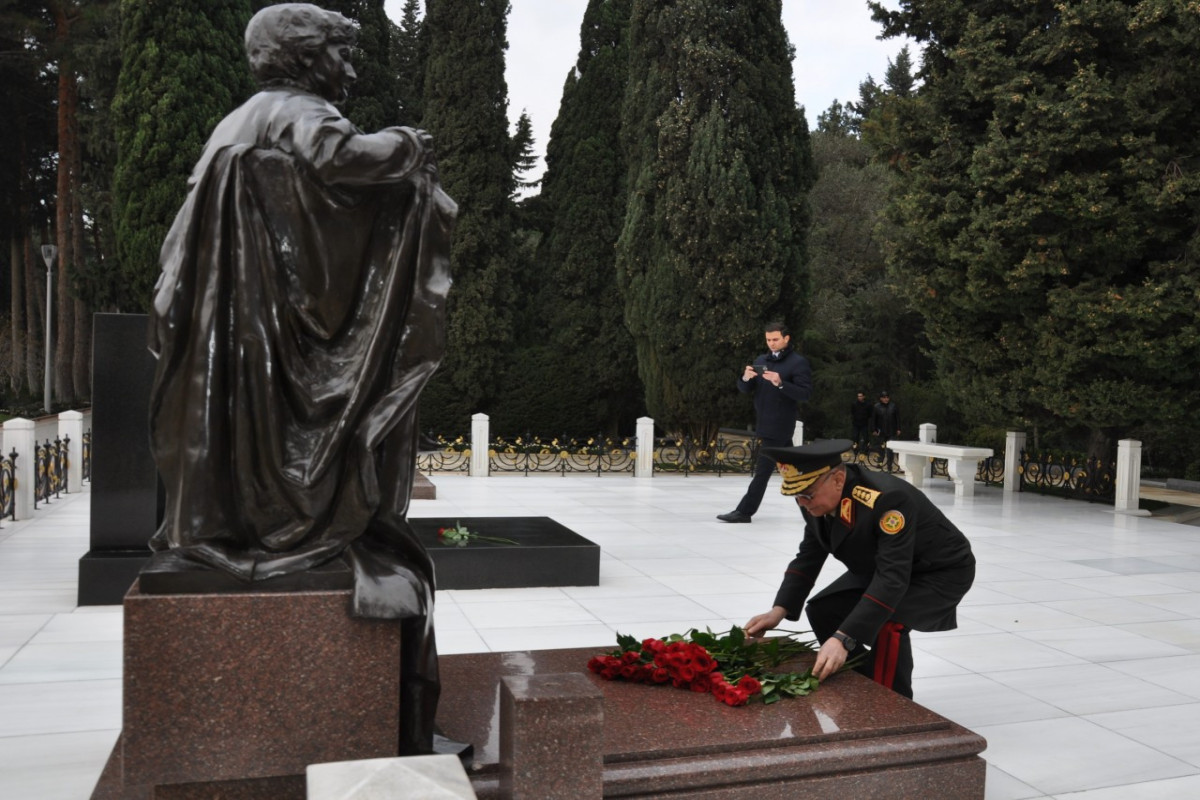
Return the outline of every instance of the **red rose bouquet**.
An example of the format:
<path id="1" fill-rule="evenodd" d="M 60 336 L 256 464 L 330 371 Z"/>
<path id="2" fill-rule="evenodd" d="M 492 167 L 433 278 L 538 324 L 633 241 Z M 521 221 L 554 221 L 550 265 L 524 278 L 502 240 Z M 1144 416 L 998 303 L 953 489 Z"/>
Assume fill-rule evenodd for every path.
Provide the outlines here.
<path id="1" fill-rule="evenodd" d="M 589 670 L 605 679 L 655 684 L 666 684 L 700 693 L 710 693 L 719 701 L 731 706 L 742 706 L 756 697 L 768 705 L 783 698 L 807 695 L 817 688 L 818 682 L 808 669 L 802 672 L 775 671 L 781 666 L 803 655 L 814 652 L 816 641 L 799 639 L 800 634 L 790 632 L 766 639 L 748 639 L 742 629 L 735 626 L 722 635 L 690 629 L 685 635 L 674 634 L 661 639 L 649 638 L 639 642 L 633 637 L 618 634 L 619 650 L 593 657 L 588 663 Z"/>

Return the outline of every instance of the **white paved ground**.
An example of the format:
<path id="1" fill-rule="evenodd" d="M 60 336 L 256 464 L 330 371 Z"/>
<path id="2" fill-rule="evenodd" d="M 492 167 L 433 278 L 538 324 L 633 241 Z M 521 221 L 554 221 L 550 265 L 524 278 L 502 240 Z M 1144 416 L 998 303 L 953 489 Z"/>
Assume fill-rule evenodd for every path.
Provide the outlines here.
<path id="1" fill-rule="evenodd" d="M 960 629 L 944 634 L 914 634 L 917 701 L 987 737 L 988 800 L 1053 797 L 1083 800 L 1151 800 L 1200 797 L 1200 528 L 1150 518 L 1116 515 L 1104 506 L 978 487 L 975 498 L 956 500 L 947 483 L 928 491 L 970 537 L 979 561 L 978 580 L 960 610 Z M 743 477 L 499 477 L 434 476 L 440 499 L 414 502 L 411 516 L 452 517 L 520 515 L 551 516 L 603 546 L 600 587 L 457 591 L 439 593 L 436 622 L 441 653 L 612 645 L 617 631 L 642 637 L 706 626 L 722 630 L 770 606 L 778 579 L 799 538 L 799 511 L 773 487 L 752 525 L 723 525 L 714 515 L 732 509 L 746 486 Z M 89 495 L 86 489 L 39 511 L 35 519 L 0 526 L 0 798 L 7 800 L 80 800 L 89 796 L 120 729 L 122 615 L 117 607 L 76 607 L 77 559 L 88 549 Z M 831 563 L 823 580 L 837 576 Z"/>

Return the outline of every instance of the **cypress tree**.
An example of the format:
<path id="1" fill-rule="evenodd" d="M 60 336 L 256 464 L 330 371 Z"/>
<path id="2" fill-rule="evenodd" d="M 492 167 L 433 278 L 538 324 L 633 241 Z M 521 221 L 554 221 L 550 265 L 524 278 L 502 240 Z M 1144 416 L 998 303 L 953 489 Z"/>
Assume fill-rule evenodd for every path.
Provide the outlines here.
<path id="1" fill-rule="evenodd" d="M 360 27 L 356 46 L 352 59 L 357 77 L 350 90 L 350 96 L 340 108 L 344 115 L 363 131 L 373 132 L 385 127 L 406 123 L 400 118 L 399 75 L 392 65 L 392 24 L 384 11 L 384 0 L 322 0 L 318 5 L 357 21 Z"/>
<path id="2" fill-rule="evenodd" d="M 779 0 L 734 4 L 721 0 L 633 0 L 630 28 L 629 84 L 623 114 L 628 165 L 629 204 L 617 250 L 618 277 L 650 414 L 667 426 L 709 436 L 722 424 L 745 421 L 751 412 L 733 384 L 739 370 L 761 347 L 761 323 L 784 317 L 794 330 L 803 330 L 806 289 L 805 234 L 808 223 L 806 196 L 814 178 L 806 123 L 795 103 L 791 67 L 792 51 L 781 22 Z"/>
<path id="3" fill-rule="evenodd" d="M 545 228 L 527 288 L 540 323 L 521 326 L 530 335 L 519 350 L 518 365 L 510 371 L 508 399 L 501 405 L 506 423 L 518 431 L 530 430 L 577 435 L 629 432 L 642 407 L 633 342 L 623 322 L 623 306 L 616 288 L 615 246 L 624 216 L 626 167 L 620 148 L 619 121 L 626 82 L 628 54 L 626 40 L 630 0 L 590 0 L 582 20 L 578 60 L 566 77 L 559 112 L 553 124 L 546 152 L 547 167 L 537 205 Z M 510 408 L 521 412 L 510 417 Z"/>
<path id="4" fill-rule="evenodd" d="M 118 154 L 113 183 L 115 229 L 120 268 L 129 291 L 141 308 L 146 308 L 159 271 L 158 256 L 163 239 L 186 194 L 186 181 L 214 124 L 251 94 L 252 85 L 242 43 L 244 29 L 252 13 L 247 0 L 211 0 L 202 4 L 186 0 L 125 0 L 122 7 L 121 41 L 122 65 L 112 109 Z"/>
<path id="5" fill-rule="evenodd" d="M 391 46 L 391 64 L 397 83 L 396 91 L 402 124 L 413 127 L 420 127 L 422 112 L 421 100 L 424 70 L 420 42 L 421 37 L 420 0 L 405 0 L 400 23 L 392 27 Z"/>
<path id="6" fill-rule="evenodd" d="M 422 393 L 422 426 L 442 432 L 467 430 L 471 413 L 490 411 L 498 388 L 503 357 L 512 344 L 511 311 L 515 181 L 507 116 L 507 85 L 504 78 L 508 0 L 493 0 L 465 3 L 450 0 L 428 0 L 422 30 L 428 45 L 424 87 L 422 127 L 431 133 L 436 144 L 443 187 L 460 207 L 450 254 L 454 286 L 449 299 L 448 349 L 443 364 Z"/>
<path id="7" fill-rule="evenodd" d="M 899 106 L 898 142 L 903 189 L 893 208 L 901 230 L 890 266 L 923 317 L 943 388 L 959 409 L 977 423 L 1016 424 L 1031 422 L 1091 432 L 1091 452 L 1101 455 L 1111 437 L 1134 431 L 1177 439 L 1200 419 L 1194 376 L 1200 371 L 1200 244 L 1200 68 L 1193 56 L 1200 46 L 1200 10 L 1193 4 L 1163 0 L 1128 3 L 1085 0 L 1069 4 L 997 4 L 986 14 L 929 3 L 904 2 L 896 13 L 872 6 L 889 33 L 906 33 L 924 43 L 922 85 L 914 100 Z"/>

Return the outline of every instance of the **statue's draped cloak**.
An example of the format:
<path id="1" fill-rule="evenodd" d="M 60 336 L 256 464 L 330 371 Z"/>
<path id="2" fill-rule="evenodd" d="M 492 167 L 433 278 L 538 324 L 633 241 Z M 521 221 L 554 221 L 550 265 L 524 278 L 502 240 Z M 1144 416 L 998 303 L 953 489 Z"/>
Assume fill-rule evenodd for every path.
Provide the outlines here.
<path id="1" fill-rule="evenodd" d="M 159 358 L 151 399 L 151 445 L 167 494 L 164 519 L 150 544 L 253 580 L 303 571 L 344 553 L 356 573 L 355 614 L 383 618 L 429 617 L 433 583 L 432 562 L 405 520 L 416 465 L 416 398 L 444 354 L 449 242 L 456 207 L 441 190 L 427 140 L 410 129 L 393 128 L 364 136 L 325 100 L 300 90 L 276 89 L 258 93 L 216 127 L 192 176 L 190 192 L 163 246 L 151 321 L 150 348 Z"/>

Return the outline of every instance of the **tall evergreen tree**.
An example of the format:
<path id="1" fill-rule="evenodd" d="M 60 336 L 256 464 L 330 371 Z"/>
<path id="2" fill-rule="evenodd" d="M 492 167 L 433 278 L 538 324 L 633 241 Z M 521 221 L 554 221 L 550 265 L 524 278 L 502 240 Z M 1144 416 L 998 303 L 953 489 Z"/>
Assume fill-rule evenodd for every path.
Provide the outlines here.
<path id="1" fill-rule="evenodd" d="M 186 194 L 186 181 L 211 130 L 221 118 L 249 96 L 253 88 L 244 52 L 243 33 L 252 12 L 248 0 L 211 0 L 202 4 L 184 0 L 123 0 L 121 33 L 122 65 L 113 110 L 118 149 L 118 161 L 114 176 L 113 193 L 117 248 L 123 274 L 132 297 L 145 309 L 158 274 L 158 257 L 162 241 Z"/>
<path id="2" fill-rule="evenodd" d="M 422 393 L 422 426 L 440 431 L 467 430 L 471 413 L 488 412 L 500 384 L 500 370 L 512 341 L 511 323 L 515 176 L 507 116 L 507 85 L 504 78 L 508 0 L 481 0 L 467 4 L 453 0 L 428 0 L 422 28 L 428 48 L 423 95 L 422 126 L 434 137 L 444 189 L 460 206 L 452 244 L 451 267 L 454 284 L 449 303 L 448 348 L 442 366 Z"/>
<path id="3" fill-rule="evenodd" d="M 399 89 L 399 75 L 392 64 L 392 50 L 391 39 L 393 27 L 384 9 L 384 0 L 321 0 L 318 5 L 357 21 L 359 25 L 358 41 L 352 58 L 357 77 L 350 90 L 350 96 L 341 107 L 343 114 L 362 130 L 373 132 L 385 127 L 408 123 L 402 119 Z"/>
<path id="4" fill-rule="evenodd" d="M 807 125 L 795 103 L 791 67 L 792 52 L 781 22 L 779 0 L 736 4 L 721 0 L 633 0 L 630 29 L 629 83 L 623 115 L 629 166 L 629 204 L 618 248 L 618 275 L 650 414 L 667 426 L 709 436 L 719 424 L 745 420 L 751 412 L 732 385 L 738 369 L 761 347 L 761 324 L 779 316 L 802 330 L 806 295 L 805 234 L 808 225 L 807 194 L 813 179 Z"/>
<path id="5" fill-rule="evenodd" d="M 424 64 L 420 43 L 421 35 L 420 0 L 405 0 L 399 24 L 393 26 L 391 40 L 391 65 L 397 81 L 396 93 L 400 111 L 401 124 L 416 128 L 421 125 Z"/>
<path id="6" fill-rule="evenodd" d="M 1002 424 L 1039 422 L 1090 429 L 1093 453 L 1104 450 L 1109 437 L 1132 431 L 1194 431 L 1200 412 L 1194 377 L 1200 370 L 1200 66 L 1193 56 L 1200 47 L 1200 7 L 1178 0 L 1083 0 L 1073 3 L 990 4 L 987 13 L 973 7 L 906 0 L 895 13 L 871 4 L 890 34 L 905 33 L 923 43 L 922 87 L 915 100 L 899 107 L 903 190 L 893 209 L 900 226 L 891 268 L 923 316 L 943 388 L 972 420 Z"/>
<path id="7" fill-rule="evenodd" d="M 642 408 L 642 389 L 638 380 L 633 342 L 623 322 L 623 305 L 616 287 L 615 246 L 624 217 L 626 166 L 621 152 L 619 120 L 626 83 L 628 56 L 626 38 L 631 0 L 590 0 L 582 19 L 578 60 L 566 77 L 559 112 L 553 124 L 546 152 L 547 169 L 534 207 L 543 220 L 545 232 L 526 283 L 530 309 L 541 319 L 519 327 L 526 336 L 518 350 L 518 365 L 509 371 L 507 399 L 500 407 L 504 422 L 518 431 L 530 430 L 577 435 L 629 432 Z"/>

